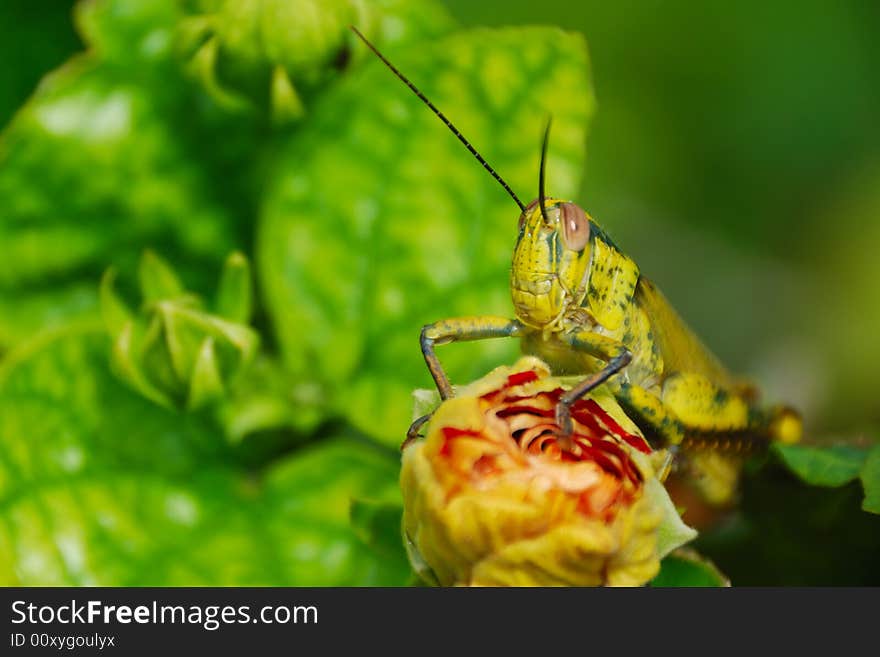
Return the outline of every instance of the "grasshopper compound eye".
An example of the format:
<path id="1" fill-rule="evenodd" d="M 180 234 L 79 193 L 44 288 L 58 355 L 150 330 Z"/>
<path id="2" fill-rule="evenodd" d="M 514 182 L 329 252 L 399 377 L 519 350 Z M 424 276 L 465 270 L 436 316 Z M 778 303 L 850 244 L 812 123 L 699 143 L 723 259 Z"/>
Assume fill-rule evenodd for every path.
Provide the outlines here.
<path id="1" fill-rule="evenodd" d="M 580 251 L 584 249 L 589 241 L 590 233 L 590 224 L 583 209 L 573 203 L 565 202 L 560 205 L 560 216 L 562 227 L 563 238 L 567 248 L 576 251 Z"/>

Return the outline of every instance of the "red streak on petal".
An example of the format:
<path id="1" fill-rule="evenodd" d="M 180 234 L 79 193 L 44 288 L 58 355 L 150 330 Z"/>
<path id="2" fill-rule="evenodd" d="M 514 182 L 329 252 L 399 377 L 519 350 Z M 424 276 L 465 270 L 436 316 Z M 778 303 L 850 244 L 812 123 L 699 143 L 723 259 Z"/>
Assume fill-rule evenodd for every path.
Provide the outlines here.
<path id="1" fill-rule="evenodd" d="M 500 418 L 505 418 L 516 414 L 521 413 L 543 417 L 553 417 L 555 414 L 554 410 L 543 409 L 532 406 L 509 406 L 511 407 L 504 408 L 496 412 L 496 416 Z"/>
<path id="2" fill-rule="evenodd" d="M 511 387 L 535 381 L 539 378 L 537 373 L 534 371 L 525 371 L 512 374 L 508 376 L 506 387 Z"/>
<path id="3" fill-rule="evenodd" d="M 642 438 L 626 431 L 593 399 L 589 399 L 584 402 L 590 412 L 599 417 L 604 425 L 613 433 L 639 451 L 646 454 L 650 454 L 651 450 L 650 445 Z"/>
<path id="4" fill-rule="evenodd" d="M 554 390 L 542 393 L 542 394 L 547 396 L 551 398 L 554 403 L 558 402 L 564 392 L 563 388 L 559 387 Z"/>
<path id="5" fill-rule="evenodd" d="M 604 473 L 604 483 L 583 492 L 578 501 L 578 511 L 590 516 L 612 521 L 619 506 L 633 501 L 643 479 L 625 444 L 644 453 L 650 453 L 651 449 L 647 441 L 626 431 L 594 399 L 579 400 L 570 408 L 575 429 L 569 441 L 559 440 L 559 428 L 555 422 L 555 408 L 564 392 L 563 388 L 526 395 L 507 395 L 506 389 L 539 380 L 540 376 L 533 370 L 510 375 L 505 386 L 481 395 L 481 405 L 485 413 L 506 422 L 512 441 L 508 446 L 496 443 L 467 467 L 473 481 L 501 474 L 513 468 L 530 467 L 527 461 L 516 455 L 529 454 L 553 461 L 571 463 L 591 461 Z M 485 432 L 453 427 L 441 427 L 443 441 L 438 454 L 453 459 L 457 451 L 454 441 L 461 439 L 491 440 Z"/>
<path id="6" fill-rule="evenodd" d="M 584 401 L 580 400 L 571 407 L 571 415 L 573 419 L 588 429 L 593 436 L 604 436 L 607 432 L 598 422 L 594 414 L 584 409 Z"/>
<path id="7" fill-rule="evenodd" d="M 480 437 L 482 434 L 478 431 L 467 429 L 462 429 L 454 427 L 443 427 L 442 430 L 444 438 L 449 439 L 453 439 L 464 436 L 471 437 Z"/>
<path id="8" fill-rule="evenodd" d="M 581 444 L 579 445 L 586 455 L 606 472 L 618 478 L 622 476 L 621 468 L 599 448 Z"/>
<path id="9" fill-rule="evenodd" d="M 503 400 L 506 403 L 513 403 L 525 400 L 528 400 L 534 402 L 540 401 L 550 406 L 555 406 L 558 402 L 562 390 L 561 388 L 554 391 L 544 391 L 529 395 L 506 395 Z"/>
<path id="10" fill-rule="evenodd" d="M 477 431 L 457 428 L 453 427 L 443 427 L 442 432 L 444 440 L 440 448 L 438 453 L 443 456 L 451 456 L 451 449 L 450 444 L 454 439 L 465 436 L 470 437 L 481 437 L 481 433 Z"/>
<path id="11" fill-rule="evenodd" d="M 641 482 L 642 478 L 641 473 L 633 467 L 632 462 L 627 453 L 617 444 L 609 440 L 600 440 L 595 443 L 597 447 L 616 456 L 621 463 L 623 470 L 633 483 Z"/>
<path id="12" fill-rule="evenodd" d="M 609 522 L 613 519 L 616 511 L 615 504 L 624 497 L 622 489 L 618 487 L 610 497 L 599 507 L 597 498 L 591 491 L 587 491 L 580 495 L 577 508 L 580 513 L 593 517 L 601 515 L 604 521 Z"/>

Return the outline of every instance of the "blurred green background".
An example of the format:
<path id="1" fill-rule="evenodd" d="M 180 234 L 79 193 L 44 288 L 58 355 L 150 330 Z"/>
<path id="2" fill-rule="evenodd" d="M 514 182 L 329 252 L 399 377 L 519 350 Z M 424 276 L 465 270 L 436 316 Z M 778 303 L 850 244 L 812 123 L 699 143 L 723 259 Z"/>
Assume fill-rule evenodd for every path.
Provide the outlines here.
<path id="1" fill-rule="evenodd" d="M 194 46 L 183 56 L 171 28 L 184 10 L 192 17 L 214 13 L 221 0 L 97 0 L 79 32 L 72 26 L 72 2 L 5 0 L 0 7 L 0 125 L 7 126 L 0 161 L 0 251 L 12 264 L 0 276 L 0 354 L 13 354 L 0 369 L 0 408 L 20 408 L 19 397 L 54 400 L 67 399 L 68 391 L 35 380 L 78 376 L 89 390 L 74 410 L 89 417 L 79 437 L 104 449 L 131 417 L 153 416 L 162 439 L 145 430 L 119 455 L 98 458 L 101 473 L 145 469 L 137 450 L 165 444 L 174 467 L 156 466 L 173 488 L 164 498 L 172 525 L 204 496 L 204 526 L 161 546 L 167 569 L 155 569 L 152 555 L 136 573 L 94 572 L 64 551 L 77 541 L 133 545 L 136 539 L 85 538 L 74 523 L 60 534 L 51 525 L 70 501 L 48 498 L 6 519 L 0 557 L 13 563 L 37 544 L 49 546 L 42 559 L 12 570 L 25 581 L 72 583 L 405 583 L 403 556 L 347 528 L 347 499 L 364 495 L 396 503 L 395 450 L 409 410 L 409 389 L 429 384 L 415 339 L 421 324 L 453 313 L 510 312 L 503 279 L 515 223 L 509 200 L 405 89 L 358 49 L 338 50 L 314 67 L 284 61 L 305 114 L 288 123 L 277 122 L 274 70 L 226 33 L 212 67 L 192 68 L 210 38 L 187 22 Z M 509 0 L 496 2 L 383 0 L 373 4 L 390 19 L 372 23 L 343 2 L 330 2 L 343 35 L 346 22 L 362 20 L 389 55 L 442 107 L 526 201 L 536 194 L 539 128 L 549 111 L 558 119 L 551 144 L 550 186 L 582 204 L 660 287 L 688 322 L 732 370 L 757 379 L 769 400 L 789 402 L 804 412 L 809 442 L 870 441 L 880 426 L 874 379 L 880 365 L 880 85 L 880 5 L 861 2 L 578 2 Z M 182 421 L 200 446 L 190 453 L 170 437 L 181 415 L 162 415 L 136 396 L 118 398 L 119 418 L 98 400 L 115 394 L 103 344 L 65 337 L 60 347 L 31 346 L 33 333 L 97 314 L 99 276 L 110 264 L 118 267 L 124 297 L 135 298 L 137 259 L 144 248 L 158 249 L 190 289 L 210 295 L 227 252 L 239 248 L 252 260 L 257 286 L 254 320 L 263 349 L 242 394 L 214 413 Z M 779 472 L 746 483 L 744 514 L 703 546 L 738 583 L 877 583 L 877 520 L 858 511 L 859 484 L 801 499 L 803 489 Z M 37 105 L 17 113 L 43 78 L 85 47 L 88 40 L 98 65 L 78 61 L 37 92 L 39 102 L 77 98 L 85 144 L 43 135 Z M 211 558 L 228 564 L 266 541 L 287 544 L 289 569 L 215 572 L 168 557 L 189 548 L 196 535 Z M 513 348 L 490 343 L 443 352 L 455 380 L 470 378 L 511 357 Z M 542 32 L 489 32 L 489 38 L 455 37 L 456 30 L 539 24 L 583 34 L 590 55 L 587 67 L 579 41 Z M 134 119 L 116 146 L 100 142 L 109 112 L 122 100 Z M 318 486 L 296 506 L 304 473 L 330 487 L 333 524 L 317 529 L 322 511 Z M 771 498 L 806 504 L 796 527 L 760 544 L 791 506 L 764 503 Z M 226 505 L 242 507 L 229 534 L 215 531 Z M 828 542 L 828 527 L 852 527 L 847 546 Z M 181 493 L 200 458 L 216 467 Z M 14 441 L 28 424 L 17 415 L 0 428 Z M 61 463 L 76 440 L 52 436 Z M 133 482 L 125 504 L 146 504 Z M 56 561 L 63 566 L 42 580 L 34 573 Z M 20 472 L 39 471 L 39 458 L 29 455 Z M 230 442 L 211 443 L 220 426 Z M 841 550 L 852 554 L 845 567 L 838 563 Z M 284 112 L 298 112 L 288 93 Z M 269 534 L 248 533 L 253 521 Z"/>

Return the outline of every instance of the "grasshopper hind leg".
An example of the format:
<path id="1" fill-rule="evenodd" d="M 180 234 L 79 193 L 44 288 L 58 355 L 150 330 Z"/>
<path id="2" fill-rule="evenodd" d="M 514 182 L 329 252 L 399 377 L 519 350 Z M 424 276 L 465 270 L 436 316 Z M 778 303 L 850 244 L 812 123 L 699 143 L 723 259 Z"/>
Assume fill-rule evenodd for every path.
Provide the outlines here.
<path id="1" fill-rule="evenodd" d="M 735 495 L 741 463 L 746 454 L 765 449 L 772 441 L 795 442 L 800 438 L 801 426 L 799 415 L 788 407 L 761 408 L 754 397 L 720 387 L 702 376 L 679 373 L 671 376 L 665 381 L 659 396 L 640 387 L 624 384 L 615 392 L 617 399 L 651 442 L 670 449 L 670 468 L 692 483 L 705 501 L 714 506 L 725 506 Z"/>
<path id="2" fill-rule="evenodd" d="M 768 437 L 772 440 L 778 441 L 787 444 L 792 444 L 800 441 L 803 433 L 803 423 L 800 414 L 792 408 L 787 406 L 774 406 L 767 413 L 768 418 L 767 423 Z"/>
<path id="3" fill-rule="evenodd" d="M 686 428 L 671 408 L 661 400 L 658 396 L 639 386 L 627 384 L 621 384 L 615 392 L 615 396 L 624 409 L 647 435 L 650 441 L 660 442 L 665 446 L 678 446 L 685 440 Z"/>
<path id="4" fill-rule="evenodd" d="M 690 373 L 674 373 L 664 381 L 660 395 L 663 404 L 680 421 L 689 436 L 725 439 L 729 442 L 741 441 L 766 444 L 775 441 L 787 443 L 798 442 L 801 434 L 800 416 L 793 410 L 785 406 L 762 407 L 756 398 L 736 388 L 731 389 L 720 386 L 702 375 Z"/>
<path id="5" fill-rule="evenodd" d="M 766 445 L 774 441 L 789 443 L 797 442 L 801 434 L 800 416 L 789 407 L 760 408 L 755 399 L 721 387 L 700 375 L 678 373 L 668 377 L 658 395 L 636 385 L 622 384 L 615 390 L 615 396 L 627 412 L 653 442 L 660 442 L 665 446 L 674 445 L 728 448 L 747 451 L 758 445 Z"/>

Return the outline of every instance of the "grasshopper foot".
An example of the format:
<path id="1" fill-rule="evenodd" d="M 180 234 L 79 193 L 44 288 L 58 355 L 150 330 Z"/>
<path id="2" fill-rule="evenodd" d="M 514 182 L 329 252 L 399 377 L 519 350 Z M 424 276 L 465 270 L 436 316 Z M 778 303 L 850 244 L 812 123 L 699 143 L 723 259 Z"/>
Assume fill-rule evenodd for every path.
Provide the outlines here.
<path id="1" fill-rule="evenodd" d="M 661 483 L 664 483 L 676 464 L 676 459 L 680 450 L 680 446 L 677 444 L 671 444 L 666 449 L 667 453 L 658 471 L 658 478 Z"/>
<path id="2" fill-rule="evenodd" d="M 411 442 L 424 436 L 420 432 L 421 428 L 431 419 L 433 413 L 429 413 L 422 416 L 415 420 L 409 427 L 405 441 L 401 444 L 401 450 L 405 449 Z"/>
<path id="3" fill-rule="evenodd" d="M 556 404 L 555 415 L 556 423 L 559 428 L 557 435 L 560 446 L 566 450 L 570 450 L 573 445 L 571 438 L 573 431 L 573 427 L 569 405 L 563 401 Z"/>

